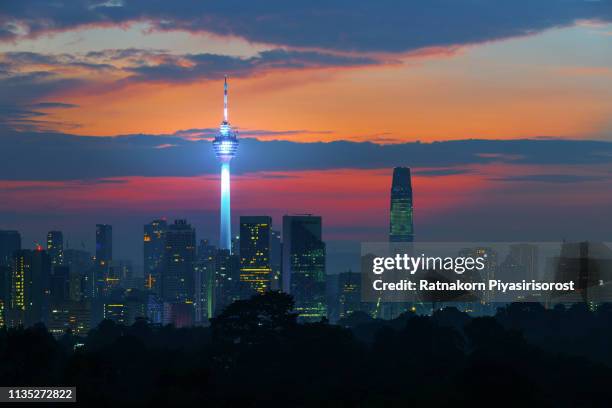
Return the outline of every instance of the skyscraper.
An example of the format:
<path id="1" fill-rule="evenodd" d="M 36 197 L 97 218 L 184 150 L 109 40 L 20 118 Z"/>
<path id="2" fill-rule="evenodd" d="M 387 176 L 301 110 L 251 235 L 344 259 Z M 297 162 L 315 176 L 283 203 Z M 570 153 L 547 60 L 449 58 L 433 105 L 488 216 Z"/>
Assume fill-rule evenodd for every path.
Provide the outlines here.
<path id="1" fill-rule="evenodd" d="M 21 249 L 21 237 L 18 231 L 10 230 L 0 230 L 0 265 L 9 266 L 11 265 L 12 259 L 14 252 Z"/>
<path id="2" fill-rule="evenodd" d="M 271 290 L 281 290 L 281 275 L 282 265 L 281 261 L 282 257 L 282 252 L 281 235 L 280 231 L 271 230 L 270 262 L 272 270 L 272 279 Z"/>
<path id="3" fill-rule="evenodd" d="M 322 239 L 322 220 L 320 216 L 304 215 L 291 216 L 285 215 L 283 219 L 283 252 L 282 259 L 283 265 L 282 278 L 284 291 L 293 295 L 295 302 L 295 308 L 301 320 L 312 321 L 317 321 L 327 316 L 327 308 L 325 296 L 325 282 L 326 278 L 325 259 L 325 245 Z"/>
<path id="4" fill-rule="evenodd" d="M 412 242 L 414 238 L 413 215 L 413 197 L 412 192 L 410 168 L 402 167 L 396 167 L 393 172 L 393 176 L 391 192 L 390 217 L 390 223 L 389 242 Z"/>
<path id="5" fill-rule="evenodd" d="M 240 273 L 240 260 L 237 254 L 231 254 L 229 249 L 217 249 L 215 256 L 215 276 L 214 283 L 215 287 L 214 296 L 214 314 L 217 315 L 226 307 L 235 301 L 240 299 L 240 287 L 239 283 Z"/>
<path id="6" fill-rule="evenodd" d="M 84 298 L 92 298 L 94 293 L 93 280 L 93 276 L 95 268 L 91 254 L 83 250 L 69 249 L 64 249 L 64 265 L 69 267 L 70 271 L 70 297 L 72 301 L 80 301 Z"/>
<path id="7" fill-rule="evenodd" d="M 105 224 L 96 224 L 96 264 L 103 266 L 107 265 L 112 259 L 112 226 Z"/>
<path id="8" fill-rule="evenodd" d="M 185 220 L 175 220 L 174 224 L 168 226 L 165 234 L 161 293 L 164 301 L 173 302 L 180 302 L 193 301 L 194 291 L 194 274 L 193 270 L 195 258 L 196 248 L 195 231 L 189 223 Z"/>
<path id="9" fill-rule="evenodd" d="M 194 297 L 195 319 L 195 323 L 205 323 L 214 316 L 215 288 L 215 274 L 216 268 L 215 263 L 216 257 L 214 252 L 208 257 L 202 257 L 200 254 L 198 260 L 194 266 L 194 279 L 195 293 Z"/>
<path id="10" fill-rule="evenodd" d="M 10 299 L 11 266 L 0 265 L 0 328 L 4 326 L 6 321 L 6 314 L 8 307 Z"/>
<path id="11" fill-rule="evenodd" d="M 272 275 L 270 255 L 271 245 L 271 230 L 272 218 L 268 216 L 240 216 L 240 282 L 244 292 L 245 298 L 247 294 L 263 293 L 271 288 Z"/>
<path id="12" fill-rule="evenodd" d="M 60 231 L 49 231 L 47 235 L 47 252 L 49 256 L 51 261 L 52 267 L 63 265 L 63 253 L 64 249 L 63 240 L 63 233 Z"/>
<path id="13" fill-rule="evenodd" d="M 167 227 L 167 222 L 162 219 L 154 220 L 151 223 L 144 225 L 144 236 L 143 240 L 144 258 L 144 270 L 145 288 L 151 290 L 155 293 L 159 294 L 161 285 L 160 274 L 164 250 L 164 240 Z"/>
<path id="14" fill-rule="evenodd" d="M 28 325 L 43 321 L 46 317 L 48 304 L 48 298 L 50 291 L 51 264 L 47 253 L 41 249 L 35 250 L 20 250 L 14 253 L 13 259 L 10 294 L 10 317 L 11 325 L 14 326 L 21 324 Z"/>
<path id="15" fill-rule="evenodd" d="M 96 265 L 93 278 L 93 297 L 106 295 L 108 293 L 107 280 L 109 277 L 109 270 L 112 259 L 112 226 L 105 224 L 96 224 Z"/>
<path id="16" fill-rule="evenodd" d="M 0 230 L 0 327 L 4 326 L 7 320 L 11 296 L 12 268 L 14 254 L 21 249 L 21 237 L 18 231 L 10 230 Z"/>
<path id="17" fill-rule="evenodd" d="M 348 317 L 353 313 L 361 310 L 361 274 L 350 271 L 339 274 L 338 279 L 339 291 L 339 318 L 344 318 Z"/>
<path id="18" fill-rule="evenodd" d="M 220 235 L 219 248 L 224 249 L 231 250 L 231 216 L 230 193 L 230 163 L 236 154 L 239 142 L 238 142 L 236 133 L 232 129 L 228 120 L 228 90 L 227 77 L 225 77 L 224 88 L 224 116 L 218 133 L 213 142 L 213 147 L 217 158 L 221 163 L 221 191 L 220 214 Z"/>
<path id="19" fill-rule="evenodd" d="M 53 266 L 52 274 L 50 278 L 50 302 L 53 306 L 61 304 L 70 300 L 70 267 L 61 265 Z M 51 264 L 53 260 L 50 256 Z"/>

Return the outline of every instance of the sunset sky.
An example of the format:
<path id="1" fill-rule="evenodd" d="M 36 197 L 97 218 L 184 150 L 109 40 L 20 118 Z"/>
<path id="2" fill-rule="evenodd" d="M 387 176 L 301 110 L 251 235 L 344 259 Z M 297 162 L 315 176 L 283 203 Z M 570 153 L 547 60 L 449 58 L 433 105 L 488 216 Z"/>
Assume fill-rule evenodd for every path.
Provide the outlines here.
<path id="1" fill-rule="evenodd" d="M 401 165 L 413 167 L 417 240 L 534 240 L 591 239 L 611 240 L 612 216 L 612 0 L 551 0 L 309 1 L 137 1 L 35 0 L 2 2 L 0 14 L 0 229 L 20 229 L 26 247 L 43 240 L 48 229 L 62 229 L 73 247 L 93 248 L 95 222 L 115 224 L 115 253 L 140 263 L 142 224 L 157 216 L 188 218 L 198 229 L 198 237 L 217 240 L 218 169 L 209 141 L 222 117 L 222 76 L 230 77 L 230 121 L 243 140 L 236 159 L 232 190 L 234 215 L 271 214 L 278 228 L 283 213 L 305 212 L 323 215 L 324 237 L 338 256 L 355 242 L 386 240 L 391 167 Z"/>

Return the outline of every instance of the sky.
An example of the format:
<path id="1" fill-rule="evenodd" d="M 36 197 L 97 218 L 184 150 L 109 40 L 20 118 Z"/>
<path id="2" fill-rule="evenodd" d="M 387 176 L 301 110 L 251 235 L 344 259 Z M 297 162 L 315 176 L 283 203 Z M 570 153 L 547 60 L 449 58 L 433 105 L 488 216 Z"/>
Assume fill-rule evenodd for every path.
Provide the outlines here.
<path id="1" fill-rule="evenodd" d="M 416 238 L 423 240 L 610 240 L 612 197 L 612 0 L 538 0 L 322 1 L 301 2 L 265 1 L 27 0 L 0 4 L 0 229 L 19 229 L 26 248 L 44 240 L 47 229 L 62 229 L 71 247 L 93 249 L 95 223 L 112 223 L 115 229 L 115 255 L 141 264 L 142 225 L 155 217 L 186 218 L 197 228 L 198 237 L 217 241 L 219 170 L 209 143 L 222 117 L 222 80 L 230 76 L 229 119 L 242 142 L 233 165 L 232 198 L 234 221 L 241 215 L 270 214 L 278 227 L 284 213 L 310 213 L 323 215 L 324 237 L 334 258 L 333 271 L 354 266 L 349 256 L 361 242 L 386 240 L 392 167 L 401 165 L 413 168 Z"/>

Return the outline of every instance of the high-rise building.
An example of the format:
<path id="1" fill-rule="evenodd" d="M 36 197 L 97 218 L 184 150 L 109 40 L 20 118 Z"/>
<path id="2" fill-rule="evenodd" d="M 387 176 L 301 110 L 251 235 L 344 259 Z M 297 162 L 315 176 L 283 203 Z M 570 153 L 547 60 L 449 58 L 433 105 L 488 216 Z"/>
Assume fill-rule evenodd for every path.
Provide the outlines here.
<path id="1" fill-rule="evenodd" d="M 64 265 L 69 267 L 70 271 L 70 299 L 75 302 L 78 302 L 85 298 L 92 298 L 94 293 L 93 278 L 95 269 L 92 257 L 90 253 L 82 250 L 72 249 L 64 249 Z"/>
<path id="2" fill-rule="evenodd" d="M 69 266 L 57 265 L 52 268 L 52 274 L 50 278 L 50 303 L 55 306 L 61 304 L 70 300 L 70 270 Z"/>
<path id="3" fill-rule="evenodd" d="M 189 223 L 185 220 L 175 220 L 174 224 L 168 226 L 165 236 L 161 291 L 163 300 L 169 302 L 178 302 L 193 301 L 194 291 L 194 274 L 193 270 L 196 252 L 196 248 L 195 231 Z"/>
<path id="4" fill-rule="evenodd" d="M 339 305 L 339 318 L 345 318 L 357 311 L 361 311 L 361 274 L 350 271 L 339 274 L 338 279 Z"/>
<path id="5" fill-rule="evenodd" d="M 0 230 L 0 266 L 9 266 L 11 265 L 14 252 L 21 249 L 21 237 L 18 231 L 10 230 Z"/>
<path id="6" fill-rule="evenodd" d="M 217 249 L 215 256 L 215 284 L 214 299 L 214 315 L 217 315 L 223 311 L 223 309 L 233 302 L 240 299 L 240 287 L 239 283 L 240 267 L 240 260 L 238 255 L 232 254 L 228 249 Z"/>
<path id="7" fill-rule="evenodd" d="M 10 293 L 11 271 L 11 267 L 9 266 L 0 265 L 0 328 L 4 326 L 6 321 L 6 314 L 8 307 L 10 299 Z"/>
<path id="8" fill-rule="evenodd" d="M 272 271 L 272 277 L 271 290 L 280 290 L 282 287 L 281 273 L 282 267 L 282 252 L 281 235 L 280 231 L 271 230 L 270 259 L 270 264 Z"/>
<path id="9" fill-rule="evenodd" d="M 96 260 L 97 264 L 103 266 L 108 264 L 112 259 L 113 242 L 112 239 L 112 226 L 105 224 L 96 224 Z"/>
<path id="10" fill-rule="evenodd" d="M 213 253 L 211 256 L 206 258 L 200 257 L 194 267 L 194 273 L 195 297 L 194 301 L 195 317 L 196 324 L 206 324 L 210 318 L 214 317 L 215 293 L 216 257 Z"/>
<path id="11" fill-rule="evenodd" d="M 197 253 L 197 257 L 198 261 L 201 261 L 214 259 L 217 249 L 214 245 L 211 245 L 209 239 L 202 239 L 198 246 Z"/>
<path id="12" fill-rule="evenodd" d="M 301 320 L 312 321 L 317 321 L 327 316 L 327 312 L 325 284 L 326 277 L 325 260 L 325 245 L 322 239 L 322 220 L 320 216 L 304 215 L 291 216 L 285 215 L 283 219 L 283 253 L 282 257 L 283 267 L 282 275 L 283 290 L 294 297 L 296 311 Z"/>
<path id="13" fill-rule="evenodd" d="M 11 283 L 13 256 L 15 252 L 21 250 L 21 237 L 19 232 L 11 230 L 0 230 L 0 327 L 5 326 L 11 297 Z"/>
<path id="14" fill-rule="evenodd" d="M 161 285 L 160 274 L 162 267 L 162 263 L 164 252 L 164 239 L 167 228 L 167 222 L 162 219 L 157 219 L 144 226 L 144 237 L 143 241 L 144 251 L 144 270 L 145 288 L 159 294 Z"/>
<path id="15" fill-rule="evenodd" d="M 195 296 L 194 302 L 195 314 L 195 320 L 196 324 L 206 324 L 210 318 L 214 317 L 215 292 L 217 248 L 210 244 L 209 240 L 204 239 L 200 241 L 197 253 L 197 261 L 194 267 L 194 274 Z"/>
<path id="16" fill-rule="evenodd" d="M 47 235 L 47 252 L 49 256 L 51 261 L 52 267 L 63 265 L 64 252 L 63 235 L 62 231 L 49 231 Z"/>
<path id="17" fill-rule="evenodd" d="M 15 326 L 21 324 L 28 326 L 38 322 L 45 322 L 48 311 L 48 303 L 50 291 L 51 262 L 46 252 L 41 249 L 35 250 L 20 250 L 14 253 L 13 259 L 10 294 L 10 306 L 9 315 L 10 325 Z"/>
<path id="18" fill-rule="evenodd" d="M 510 252 L 502 264 L 503 272 L 506 276 L 510 276 L 514 279 L 518 280 L 523 279 L 530 280 L 539 278 L 538 273 L 538 248 L 536 245 L 523 243 L 524 244 L 514 244 L 510 245 Z"/>
<path id="19" fill-rule="evenodd" d="M 402 167 L 396 167 L 393 172 L 393 176 L 391 192 L 390 217 L 390 223 L 389 242 L 412 242 L 414 238 L 413 213 L 413 196 L 411 182 L 410 168 Z"/>
<path id="20" fill-rule="evenodd" d="M 219 248 L 230 250 L 232 245 L 231 238 L 231 216 L 230 193 L 230 162 L 235 157 L 239 142 L 238 142 L 236 133 L 232 129 L 228 120 L 228 90 L 227 77 L 225 77 L 224 88 L 224 116 L 218 133 L 213 142 L 213 147 L 217 158 L 221 163 L 221 191 L 220 214 L 220 233 Z"/>
<path id="21" fill-rule="evenodd" d="M 96 262 L 92 284 L 93 284 L 93 296 L 104 296 L 107 292 L 107 280 L 109 273 L 109 269 L 112 258 L 112 226 L 105 224 L 96 224 L 96 251 L 95 258 Z"/>
<path id="22" fill-rule="evenodd" d="M 272 218 L 268 216 L 240 216 L 240 283 L 243 290 L 243 298 L 256 293 L 263 293 L 271 288 L 272 278 L 272 274 L 270 254 L 271 246 L 271 230 Z"/>
<path id="23" fill-rule="evenodd" d="M 478 246 L 478 247 L 465 248 L 459 251 L 458 256 L 468 258 L 483 258 L 484 267 L 479 270 L 466 271 L 462 276 L 462 281 L 467 282 L 483 282 L 485 283 L 498 278 L 498 255 L 496 250 L 491 247 Z M 495 290 L 487 290 L 481 292 L 473 291 L 479 298 L 478 302 L 455 302 L 456 307 L 461 310 L 469 310 L 477 312 L 484 310 L 483 308 L 489 308 L 495 297 Z"/>

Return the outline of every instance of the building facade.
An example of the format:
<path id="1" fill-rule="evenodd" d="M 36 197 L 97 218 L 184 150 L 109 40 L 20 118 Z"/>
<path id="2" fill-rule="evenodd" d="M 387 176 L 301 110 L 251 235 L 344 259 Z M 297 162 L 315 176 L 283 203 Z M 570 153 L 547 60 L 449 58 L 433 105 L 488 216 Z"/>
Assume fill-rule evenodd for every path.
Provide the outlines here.
<path id="1" fill-rule="evenodd" d="M 263 293 L 271 289 L 272 281 L 271 254 L 271 232 L 272 218 L 268 216 L 240 216 L 240 282 L 242 289 L 244 298 L 256 293 Z"/>
<path id="2" fill-rule="evenodd" d="M 414 238 L 413 211 L 413 197 L 410 168 L 402 167 L 395 167 L 393 173 L 390 207 L 390 219 L 389 242 L 413 242 Z"/>
<path id="3" fill-rule="evenodd" d="M 322 240 L 322 220 L 320 216 L 304 215 L 293 216 L 287 215 L 283 217 L 283 247 L 282 258 L 283 266 L 282 277 L 283 291 L 290 294 L 294 297 L 296 311 L 302 321 L 317 321 L 327 317 L 326 290 L 326 251 L 325 244 Z"/>

